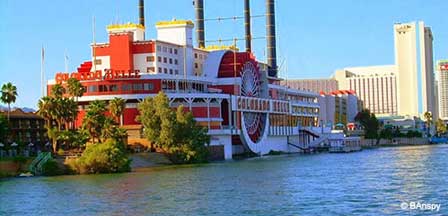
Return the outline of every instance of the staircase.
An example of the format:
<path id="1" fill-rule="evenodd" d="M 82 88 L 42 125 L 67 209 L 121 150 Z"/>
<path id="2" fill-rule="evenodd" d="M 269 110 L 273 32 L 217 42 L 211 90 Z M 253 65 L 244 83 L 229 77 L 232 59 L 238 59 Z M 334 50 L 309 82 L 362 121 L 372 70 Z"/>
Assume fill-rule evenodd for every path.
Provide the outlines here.
<path id="1" fill-rule="evenodd" d="M 32 161 L 29 167 L 29 171 L 33 173 L 34 175 L 38 175 L 41 174 L 42 170 L 42 166 L 49 160 L 53 158 L 52 157 L 51 152 L 40 152 L 36 158 Z"/>
<path id="2" fill-rule="evenodd" d="M 321 134 L 320 137 L 319 137 L 316 139 L 310 142 L 312 143 L 309 143 L 309 146 L 313 147 L 317 147 L 321 146 L 321 144 L 327 141 L 329 136 L 330 135 L 325 134 Z"/>

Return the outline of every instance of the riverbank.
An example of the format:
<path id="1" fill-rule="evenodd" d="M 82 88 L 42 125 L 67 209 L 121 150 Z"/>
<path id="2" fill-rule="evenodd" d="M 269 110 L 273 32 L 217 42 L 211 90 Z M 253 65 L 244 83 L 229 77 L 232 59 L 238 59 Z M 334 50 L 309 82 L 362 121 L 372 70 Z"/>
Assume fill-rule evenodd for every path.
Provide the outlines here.
<path id="1" fill-rule="evenodd" d="M 13 177 L 17 176 L 23 172 L 27 172 L 28 167 L 31 163 L 33 161 L 34 157 L 24 157 L 18 156 L 20 157 L 14 157 L 0 158 L 0 178 Z"/>
<path id="2" fill-rule="evenodd" d="M 399 146 L 411 146 L 426 145 L 430 145 L 429 139 L 425 138 L 393 138 L 391 139 L 379 139 L 381 140 L 373 139 L 361 139 L 361 146 L 363 149 L 366 148 L 388 147 Z"/>

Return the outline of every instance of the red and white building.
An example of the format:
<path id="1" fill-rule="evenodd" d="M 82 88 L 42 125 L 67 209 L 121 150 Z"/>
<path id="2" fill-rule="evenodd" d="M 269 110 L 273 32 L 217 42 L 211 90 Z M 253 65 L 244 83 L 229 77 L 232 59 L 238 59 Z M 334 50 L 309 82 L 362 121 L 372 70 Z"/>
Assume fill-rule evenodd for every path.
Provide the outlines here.
<path id="1" fill-rule="evenodd" d="M 300 145 L 304 144 L 299 142 L 299 133 L 305 133 L 303 127 L 316 125 L 319 112 L 318 94 L 301 90 L 295 90 L 279 85 L 281 79 L 268 76 L 267 65 L 258 61 L 251 52 L 239 52 L 231 47 L 197 48 L 193 46 L 193 22 L 188 20 L 159 21 L 156 25 L 158 39 L 144 39 L 145 26 L 138 24 L 111 25 L 107 27 L 109 38 L 108 42 L 91 44 L 92 54 L 89 60 L 81 63 L 76 72 L 70 73 L 65 72 L 57 73 L 54 79 L 48 81 L 47 90 L 57 83 L 64 83 L 69 77 L 76 77 L 85 86 L 87 91 L 79 100 L 79 114 L 76 124 L 80 125 L 89 103 L 95 100 L 109 101 L 117 96 L 126 100 L 123 122 L 129 133 L 129 142 L 145 142 L 141 135 L 141 125 L 136 120 L 138 113 L 137 104 L 145 98 L 154 96 L 160 91 L 164 91 L 170 99 L 170 105 L 174 108 L 183 104 L 187 112 L 191 111 L 199 124 L 208 128 L 211 136 L 211 145 L 220 151 L 225 159 L 231 159 L 232 155 L 248 151 L 260 154 L 265 154 L 272 150 L 288 152 L 297 152 L 301 149 L 289 144 Z M 300 140 L 304 140 L 304 134 Z"/>

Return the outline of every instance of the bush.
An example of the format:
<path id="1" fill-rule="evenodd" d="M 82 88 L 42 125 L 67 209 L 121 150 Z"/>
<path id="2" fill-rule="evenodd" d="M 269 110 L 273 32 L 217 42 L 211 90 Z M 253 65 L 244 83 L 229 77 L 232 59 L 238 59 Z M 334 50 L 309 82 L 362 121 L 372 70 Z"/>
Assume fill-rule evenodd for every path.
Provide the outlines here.
<path id="1" fill-rule="evenodd" d="M 61 156 L 65 154 L 65 151 L 63 149 L 59 149 L 57 153 L 57 154 Z"/>
<path id="2" fill-rule="evenodd" d="M 62 174 L 62 170 L 60 169 L 58 164 L 55 160 L 51 159 L 52 160 L 49 160 L 42 165 L 42 175 L 47 176 L 53 176 Z"/>
<path id="3" fill-rule="evenodd" d="M 13 162 L 17 164 L 18 164 L 18 168 L 17 172 L 19 172 L 23 170 L 22 168 L 25 163 L 27 162 L 27 158 L 22 156 L 17 156 L 13 158 Z"/>
<path id="4" fill-rule="evenodd" d="M 123 143 L 112 139 L 108 139 L 103 143 L 99 143 L 88 146 L 80 158 L 78 158 L 74 164 L 69 166 L 75 169 L 79 173 L 84 174 L 105 173 L 109 173 L 126 172 L 130 171 L 130 159 L 126 156 L 125 148 Z"/>

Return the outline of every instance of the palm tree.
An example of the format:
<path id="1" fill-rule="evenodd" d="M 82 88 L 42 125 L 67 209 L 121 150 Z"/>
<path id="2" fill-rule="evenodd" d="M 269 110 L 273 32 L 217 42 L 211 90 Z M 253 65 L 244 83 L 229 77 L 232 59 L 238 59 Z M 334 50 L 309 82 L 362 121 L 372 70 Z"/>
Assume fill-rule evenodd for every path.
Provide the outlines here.
<path id="1" fill-rule="evenodd" d="M 92 142 L 95 142 L 96 137 L 100 143 L 101 142 L 100 138 L 105 121 L 106 118 L 104 114 L 106 111 L 106 104 L 102 101 L 94 100 L 96 101 L 94 101 L 90 103 L 86 114 L 83 119 L 83 129 L 84 129 L 88 132 Z"/>
<path id="2" fill-rule="evenodd" d="M 126 103 L 126 100 L 125 100 L 121 98 L 115 97 L 113 100 L 109 101 L 109 110 L 112 115 L 115 118 L 113 119 L 118 119 L 118 117 L 120 117 L 120 121 L 119 123 L 121 127 L 123 124 L 123 115 Z"/>
<path id="3" fill-rule="evenodd" d="M 78 97 L 82 97 L 86 90 L 82 84 L 81 85 L 80 81 L 75 78 L 69 78 L 67 81 L 67 87 L 68 93 L 71 97 L 75 98 L 75 100 L 76 102 Z"/>
<path id="4" fill-rule="evenodd" d="M 432 120 L 432 116 L 431 112 L 428 112 L 428 111 L 424 113 L 424 117 L 426 122 L 427 128 L 427 135 L 429 138 L 430 134 L 430 128 Z"/>
<path id="5" fill-rule="evenodd" d="M 46 126 L 48 130 L 51 126 L 51 123 L 52 119 L 51 110 L 54 105 L 53 102 L 53 98 L 46 96 L 45 96 L 41 98 L 38 103 L 38 109 L 37 114 L 44 118 L 46 122 Z"/>
<path id="6" fill-rule="evenodd" d="M 10 110 L 11 112 L 10 104 L 15 102 L 18 95 L 16 86 L 14 86 L 10 81 L 2 86 L 2 93 L 1 98 L 0 98 L 2 102 L 8 104 L 8 121 L 9 123 L 10 115 Z"/>
<path id="7" fill-rule="evenodd" d="M 51 91 L 51 95 L 55 98 L 62 98 L 65 93 L 65 88 L 60 84 L 56 84 L 52 87 Z"/>

